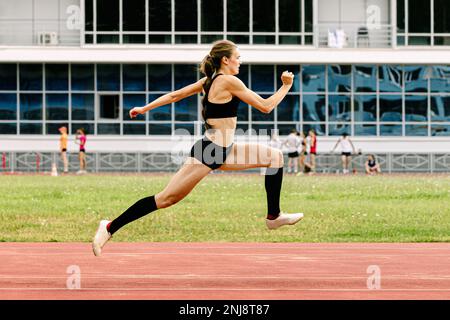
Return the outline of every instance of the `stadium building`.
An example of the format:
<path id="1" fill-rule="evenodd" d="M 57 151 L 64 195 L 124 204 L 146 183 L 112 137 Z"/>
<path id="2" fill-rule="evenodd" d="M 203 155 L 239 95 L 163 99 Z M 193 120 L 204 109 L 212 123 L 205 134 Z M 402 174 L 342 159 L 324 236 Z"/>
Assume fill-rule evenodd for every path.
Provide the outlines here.
<path id="1" fill-rule="evenodd" d="M 239 76 L 252 90 L 265 97 L 275 92 L 280 85 L 280 74 L 287 69 L 295 73 L 295 82 L 289 94 L 272 114 L 264 114 L 242 103 L 239 108 L 237 140 L 268 139 L 263 133 L 275 129 L 284 137 L 293 128 L 304 131 L 314 128 L 318 135 L 318 171 L 331 171 L 341 166 L 338 157 L 329 153 L 342 132 L 350 134 L 355 146 L 364 153 L 376 153 L 386 171 L 408 171 L 439 172 L 450 171 L 450 2 L 446 0 L 14 0 L 0 0 L 0 148 L 3 170 L 15 171 L 49 170 L 52 162 L 58 160 L 59 127 L 66 124 L 71 135 L 69 146 L 71 166 L 77 167 L 77 148 L 73 139 L 75 131 L 83 126 L 87 131 L 88 171 L 139 171 L 172 170 L 178 166 L 183 156 L 203 131 L 201 112 L 201 97 L 197 96 L 154 110 L 131 121 L 127 113 L 132 107 L 144 105 L 161 95 L 199 80 L 198 66 L 214 40 L 229 39 L 238 44 L 243 64 Z M 354 159 L 354 165 L 359 168 L 365 159 L 361 156 Z"/>

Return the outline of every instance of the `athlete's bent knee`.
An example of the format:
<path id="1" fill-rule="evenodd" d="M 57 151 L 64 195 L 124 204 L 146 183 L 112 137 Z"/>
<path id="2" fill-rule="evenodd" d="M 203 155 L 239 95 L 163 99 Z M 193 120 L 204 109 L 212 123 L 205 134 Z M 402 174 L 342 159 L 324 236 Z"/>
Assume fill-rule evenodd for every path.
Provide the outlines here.
<path id="1" fill-rule="evenodd" d="M 181 197 L 173 194 L 164 195 L 166 194 L 161 194 L 161 195 L 157 197 L 157 204 L 158 208 L 166 208 L 171 206 L 175 204 L 181 200 Z"/>

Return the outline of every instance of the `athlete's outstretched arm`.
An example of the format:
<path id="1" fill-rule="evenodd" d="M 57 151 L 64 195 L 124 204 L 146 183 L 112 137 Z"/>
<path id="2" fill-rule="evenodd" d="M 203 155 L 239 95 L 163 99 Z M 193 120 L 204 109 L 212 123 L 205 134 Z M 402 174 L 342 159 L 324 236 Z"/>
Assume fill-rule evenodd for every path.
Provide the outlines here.
<path id="1" fill-rule="evenodd" d="M 289 91 L 292 86 L 294 75 L 290 72 L 284 71 L 281 78 L 283 84 L 277 92 L 271 96 L 265 99 L 246 87 L 242 81 L 236 77 L 232 76 L 228 78 L 227 86 L 231 94 L 238 97 L 242 101 L 254 107 L 260 111 L 264 113 L 270 113 L 283 99 Z"/>
<path id="2" fill-rule="evenodd" d="M 133 118 L 140 114 L 144 114 L 146 112 L 154 109 L 158 107 L 179 101 L 183 99 L 192 95 L 200 93 L 203 89 L 203 85 L 206 77 L 190 85 L 184 87 L 180 89 L 166 94 L 156 99 L 150 103 L 145 106 L 141 107 L 135 107 L 129 111 L 130 118 Z"/>

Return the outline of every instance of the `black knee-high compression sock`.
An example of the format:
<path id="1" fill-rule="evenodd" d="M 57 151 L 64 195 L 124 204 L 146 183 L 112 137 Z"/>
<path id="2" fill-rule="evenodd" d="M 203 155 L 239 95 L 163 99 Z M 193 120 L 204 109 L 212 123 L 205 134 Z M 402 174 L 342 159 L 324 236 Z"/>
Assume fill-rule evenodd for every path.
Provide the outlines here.
<path id="1" fill-rule="evenodd" d="M 279 216 L 280 210 L 280 195 L 282 183 L 283 173 L 283 167 L 279 168 L 267 168 L 266 172 L 265 181 L 265 188 L 267 195 L 267 202 L 268 210 L 267 219 L 271 220 L 275 219 Z"/>
<path id="2" fill-rule="evenodd" d="M 158 209 L 156 203 L 154 196 L 150 196 L 142 199 L 138 201 L 134 204 L 118 217 L 114 220 L 107 226 L 107 230 L 109 231 L 112 236 L 115 232 L 125 225 L 146 215 Z"/>

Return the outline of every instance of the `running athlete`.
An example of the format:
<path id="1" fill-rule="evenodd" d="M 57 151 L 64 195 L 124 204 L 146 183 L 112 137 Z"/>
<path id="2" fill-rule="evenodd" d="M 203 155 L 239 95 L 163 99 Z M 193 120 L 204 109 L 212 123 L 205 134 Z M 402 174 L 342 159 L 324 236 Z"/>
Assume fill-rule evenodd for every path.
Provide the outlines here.
<path id="1" fill-rule="evenodd" d="M 85 132 L 83 128 L 81 128 L 77 130 L 75 139 L 75 143 L 79 144 L 79 154 L 80 170 L 76 173 L 78 174 L 82 174 L 86 173 L 86 158 L 85 154 L 86 152 L 85 148 L 86 140 L 86 136 Z"/>
<path id="2" fill-rule="evenodd" d="M 265 186 L 267 198 L 267 211 L 266 224 L 269 229 L 276 229 L 282 226 L 295 224 L 303 218 L 303 213 L 285 214 L 280 211 L 280 196 L 283 174 L 283 157 L 281 151 L 262 144 L 240 143 L 234 143 L 234 137 L 237 121 L 237 110 L 240 100 L 265 113 L 270 113 L 282 100 L 290 90 L 294 76 L 291 72 L 286 71 L 281 75 L 282 85 L 278 91 L 271 96 L 265 99 L 247 88 L 242 81 L 235 77 L 239 72 L 240 62 L 240 54 L 236 45 L 230 41 L 223 40 L 215 43 L 210 52 L 202 61 L 200 68 L 205 77 L 194 83 L 178 90 L 164 95 L 143 107 L 136 107 L 130 110 L 130 117 L 132 118 L 161 106 L 179 101 L 187 97 L 204 92 L 202 113 L 205 123 L 206 131 L 204 137 L 195 143 L 185 163 L 171 179 L 166 187 L 159 193 L 139 200 L 113 221 L 101 220 L 92 244 L 94 253 L 97 257 L 101 254 L 102 248 L 112 235 L 125 225 L 146 215 L 155 210 L 170 207 L 183 199 L 206 176 L 213 170 L 220 168 L 222 170 L 241 170 L 260 167 L 266 167 Z"/>
<path id="3" fill-rule="evenodd" d="M 287 146 L 288 150 L 288 173 L 292 172 L 297 173 L 298 171 L 298 166 L 297 168 L 299 154 L 298 151 L 299 144 L 300 144 L 296 129 L 292 129 L 291 132 L 286 139 L 283 144 Z"/>
<path id="4" fill-rule="evenodd" d="M 343 133 L 342 137 L 338 139 L 338 140 L 331 152 L 333 153 L 334 151 L 337 147 L 339 145 L 341 149 L 341 158 L 343 169 L 343 173 L 348 175 L 349 171 L 349 167 L 352 157 L 352 152 L 356 153 L 355 147 L 354 146 L 347 133 Z"/>
<path id="5" fill-rule="evenodd" d="M 60 155 L 63 162 L 64 169 L 64 173 L 68 173 L 68 167 L 67 148 L 67 141 L 68 137 L 67 132 L 67 127 L 63 126 L 58 129 L 61 135 L 60 137 L 60 141 L 59 145 L 60 149 Z"/>

